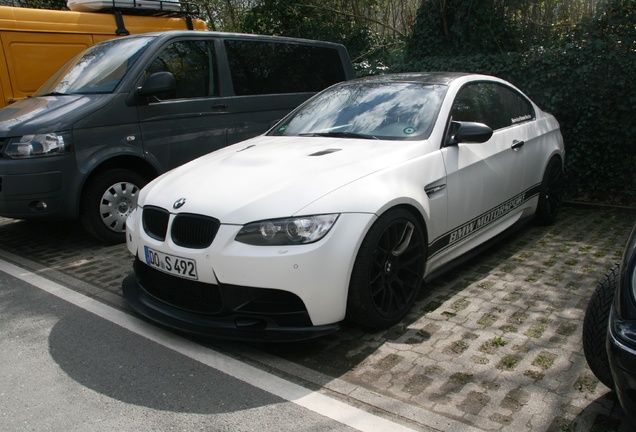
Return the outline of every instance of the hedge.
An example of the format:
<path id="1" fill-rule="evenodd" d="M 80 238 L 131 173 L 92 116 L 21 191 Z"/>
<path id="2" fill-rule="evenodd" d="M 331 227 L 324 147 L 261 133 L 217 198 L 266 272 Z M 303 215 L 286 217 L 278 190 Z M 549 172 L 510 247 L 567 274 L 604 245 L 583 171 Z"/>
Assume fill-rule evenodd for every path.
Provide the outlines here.
<path id="1" fill-rule="evenodd" d="M 569 197 L 617 202 L 622 199 L 633 200 L 636 196 L 636 123 L 634 116 L 636 105 L 636 55 L 633 51 L 607 50 L 603 47 L 586 47 L 576 46 L 569 49 L 539 49 L 524 53 L 446 57 L 430 57 L 422 61 L 409 63 L 392 68 L 392 72 L 405 71 L 459 71 L 489 74 L 508 80 L 522 90 L 544 110 L 554 114 L 560 123 L 566 146 L 566 185 Z"/>
<path id="2" fill-rule="evenodd" d="M 414 26 L 414 32 L 407 44 L 405 52 L 410 61 L 403 60 L 392 63 L 391 72 L 408 71 L 459 71 L 481 73 L 498 76 L 511 82 L 522 90 L 543 109 L 554 114 L 559 121 L 566 144 L 566 187 L 570 197 L 617 203 L 626 202 L 636 204 L 636 122 L 633 117 L 636 110 L 636 0 L 611 0 L 591 19 L 578 25 L 571 31 L 550 42 L 551 48 L 531 47 L 518 52 L 485 54 L 459 49 L 470 45 L 458 44 L 453 53 L 441 49 L 439 56 L 431 55 L 430 31 L 415 31 L 421 27 Z"/>

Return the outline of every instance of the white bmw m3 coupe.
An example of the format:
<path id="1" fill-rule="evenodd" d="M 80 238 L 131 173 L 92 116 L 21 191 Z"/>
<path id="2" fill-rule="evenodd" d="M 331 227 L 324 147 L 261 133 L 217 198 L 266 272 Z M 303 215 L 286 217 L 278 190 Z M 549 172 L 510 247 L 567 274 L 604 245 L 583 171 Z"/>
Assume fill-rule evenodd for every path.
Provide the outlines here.
<path id="1" fill-rule="evenodd" d="M 490 76 L 455 73 L 414 73 L 370 77 L 337 84 L 314 96 L 263 135 L 205 155 L 154 180 L 140 192 L 136 209 L 126 221 L 127 247 L 135 257 L 134 272 L 122 282 L 125 298 L 138 313 L 163 326 L 201 335 L 242 340 L 275 341 L 308 339 L 336 331 L 345 319 L 369 328 L 385 328 L 400 322 L 413 306 L 424 282 L 520 222 L 534 218 L 547 225 L 555 220 L 560 206 L 565 149 L 558 122 L 507 81 Z"/>

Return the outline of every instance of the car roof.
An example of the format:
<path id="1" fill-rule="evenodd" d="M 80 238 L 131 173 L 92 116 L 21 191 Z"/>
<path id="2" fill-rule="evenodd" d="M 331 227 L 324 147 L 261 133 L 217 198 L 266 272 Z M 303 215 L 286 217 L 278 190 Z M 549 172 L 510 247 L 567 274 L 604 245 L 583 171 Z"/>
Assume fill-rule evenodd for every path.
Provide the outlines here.
<path id="1" fill-rule="evenodd" d="M 460 78 L 471 76 L 476 77 L 480 76 L 472 73 L 454 72 L 414 72 L 412 73 L 401 73 L 381 75 L 377 75 L 360 78 L 354 81 L 361 82 L 413 82 L 429 84 L 448 85 L 453 81 Z M 484 78 L 487 76 L 480 75 Z"/>

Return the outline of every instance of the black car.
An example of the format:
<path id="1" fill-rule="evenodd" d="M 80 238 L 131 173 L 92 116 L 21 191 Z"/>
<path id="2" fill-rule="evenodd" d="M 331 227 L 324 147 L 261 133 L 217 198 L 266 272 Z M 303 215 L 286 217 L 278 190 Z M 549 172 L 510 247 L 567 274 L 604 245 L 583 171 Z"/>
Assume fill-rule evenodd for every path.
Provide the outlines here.
<path id="1" fill-rule="evenodd" d="M 591 370 L 601 382 L 616 392 L 623 410 L 632 420 L 636 421 L 636 225 L 630 235 L 620 264 L 615 264 L 599 282 L 587 307 L 583 325 L 583 346 L 586 359 Z"/>

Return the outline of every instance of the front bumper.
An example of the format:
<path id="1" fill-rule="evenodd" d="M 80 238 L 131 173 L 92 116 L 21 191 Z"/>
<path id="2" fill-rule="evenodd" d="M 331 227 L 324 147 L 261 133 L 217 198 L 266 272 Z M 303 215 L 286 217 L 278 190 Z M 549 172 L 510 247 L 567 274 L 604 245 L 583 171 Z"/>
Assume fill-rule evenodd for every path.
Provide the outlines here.
<path id="1" fill-rule="evenodd" d="M 330 232 L 320 241 L 305 245 L 283 246 L 255 246 L 237 242 L 233 240 L 242 226 L 220 224 L 209 246 L 184 247 L 170 234 L 160 239 L 148 236 L 138 209 L 127 219 L 127 245 L 130 252 L 144 262 L 136 260 L 135 274 L 123 282 L 124 295 L 133 308 L 153 321 L 181 331 L 231 339 L 252 340 L 297 340 L 317 337 L 337 330 L 340 322 L 345 319 L 349 283 L 353 266 L 362 238 L 375 219 L 374 214 L 342 214 Z M 147 264 L 149 249 L 196 263 L 197 280 L 190 280 L 162 272 Z M 171 227 L 176 216 L 171 214 L 166 226 Z"/>
<path id="2" fill-rule="evenodd" d="M 53 218 L 60 219 L 76 217 L 78 194 L 76 190 L 79 177 L 76 166 L 74 154 L 53 157 L 35 158 L 19 160 L 0 158 L 0 216 L 21 219 Z"/>
<path id="3" fill-rule="evenodd" d="M 622 320 L 612 307 L 608 329 L 607 350 L 616 392 L 623 410 L 632 420 L 636 422 L 636 321 L 632 320 Z"/>
<path id="4" fill-rule="evenodd" d="M 265 341 L 272 342 L 305 340 L 322 336 L 337 331 L 340 327 L 338 323 L 313 327 L 306 309 L 298 297 L 290 293 L 277 290 L 209 284 L 176 278 L 153 269 L 136 260 L 134 266 L 136 273 L 125 278 L 122 285 L 124 296 L 133 309 L 143 316 L 154 322 L 172 329 L 202 336 L 245 341 Z"/>

